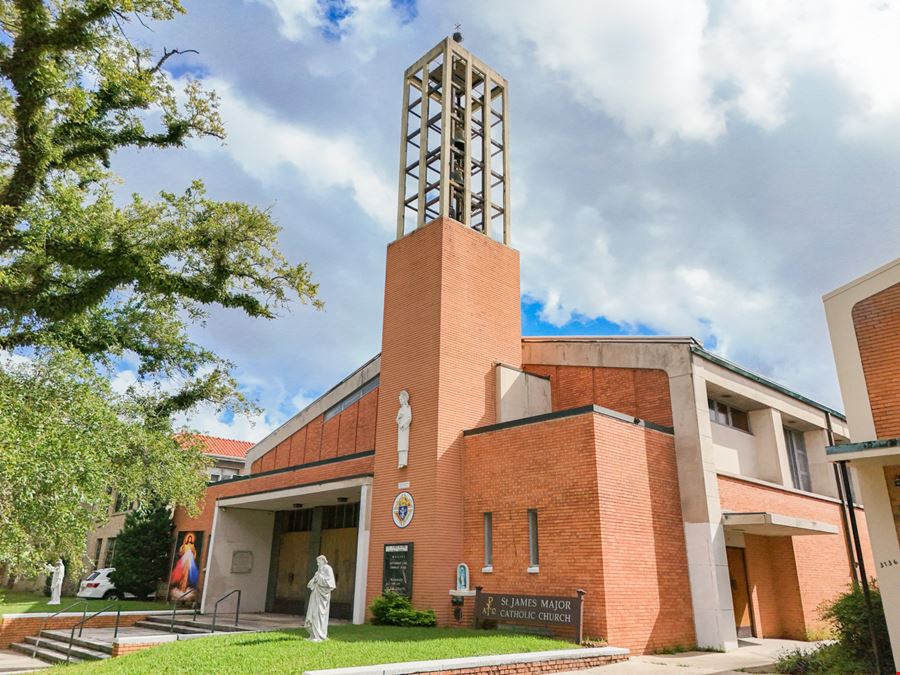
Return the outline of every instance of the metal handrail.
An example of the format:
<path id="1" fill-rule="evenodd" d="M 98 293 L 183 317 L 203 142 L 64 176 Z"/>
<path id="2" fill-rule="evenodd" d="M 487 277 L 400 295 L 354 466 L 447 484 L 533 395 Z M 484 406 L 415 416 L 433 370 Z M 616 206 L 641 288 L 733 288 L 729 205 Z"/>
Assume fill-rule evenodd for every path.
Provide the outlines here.
<path id="1" fill-rule="evenodd" d="M 81 638 L 83 633 L 83 627 L 87 622 L 111 608 L 116 606 L 116 618 L 113 639 L 117 638 L 120 620 L 121 610 L 121 606 L 118 599 L 102 608 L 88 617 L 84 618 L 78 623 L 73 626 L 70 632 L 70 636 L 66 656 L 66 664 L 70 663 L 71 652 L 74 640 L 75 628 L 79 629 L 78 637 Z"/>
<path id="2" fill-rule="evenodd" d="M 80 600 L 44 618 L 42 625 L 37 637 L 32 653 L 32 657 L 34 658 L 39 647 L 42 632 L 45 630 L 47 622 L 51 619 L 61 614 L 78 605 L 84 605 L 83 615 L 82 618 L 86 615 L 88 604 L 87 600 Z"/>
<path id="3" fill-rule="evenodd" d="M 237 626 L 239 621 L 240 604 L 241 596 L 241 589 L 234 589 L 218 599 L 215 604 L 214 607 L 213 617 L 210 632 L 215 632 L 215 629 L 218 607 L 220 603 L 237 592 L 237 600 L 234 625 Z"/>
<path id="4" fill-rule="evenodd" d="M 172 611 L 170 623 L 170 633 L 174 633 L 174 629 L 175 617 L 178 605 L 182 598 L 187 595 L 195 592 L 194 589 L 187 590 L 172 602 Z M 195 600 L 192 607 L 196 608 L 196 600 Z M 195 608 L 195 617 L 196 615 L 196 610 Z"/>

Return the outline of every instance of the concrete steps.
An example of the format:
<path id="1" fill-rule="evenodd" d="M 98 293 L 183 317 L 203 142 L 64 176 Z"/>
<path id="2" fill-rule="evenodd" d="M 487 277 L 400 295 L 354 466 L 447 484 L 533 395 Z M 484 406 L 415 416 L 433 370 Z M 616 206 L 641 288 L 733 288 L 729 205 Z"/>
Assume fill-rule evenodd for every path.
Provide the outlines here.
<path id="1" fill-rule="evenodd" d="M 199 621 L 191 619 L 184 619 L 176 618 L 173 625 L 170 617 L 150 617 L 136 623 L 135 625 L 144 628 L 166 632 L 173 632 L 183 634 L 199 634 L 211 632 L 211 621 Z M 246 632 L 251 629 L 233 625 L 228 617 L 224 617 L 216 622 L 216 633 L 227 632 Z"/>
<path id="2" fill-rule="evenodd" d="M 59 635 L 50 636 L 44 635 L 49 631 L 43 631 L 40 637 L 34 636 L 26 636 L 25 642 L 12 644 L 11 649 L 49 663 L 66 663 L 69 650 L 68 635 L 64 639 L 60 639 Z M 104 650 L 95 647 L 99 646 L 77 638 L 72 642 L 71 653 L 68 663 L 79 663 L 83 661 L 107 659 L 112 655 Z"/>

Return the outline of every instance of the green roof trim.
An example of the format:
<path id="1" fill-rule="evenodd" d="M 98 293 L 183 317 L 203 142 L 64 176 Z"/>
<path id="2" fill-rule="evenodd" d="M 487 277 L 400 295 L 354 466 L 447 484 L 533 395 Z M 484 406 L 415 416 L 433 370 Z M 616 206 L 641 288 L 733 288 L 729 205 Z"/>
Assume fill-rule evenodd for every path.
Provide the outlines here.
<path id="1" fill-rule="evenodd" d="M 900 438 L 893 438 L 891 439 L 877 440 L 831 446 L 826 448 L 826 455 L 836 455 L 860 452 L 871 450 L 894 448 L 900 448 Z"/>
<path id="2" fill-rule="evenodd" d="M 797 393 L 769 379 L 745 369 L 730 361 L 714 354 L 701 347 L 690 346 L 691 352 L 724 368 L 748 378 L 788 396 L 828 413 L 846 422 L 846 416 L 840 412 Z"/>

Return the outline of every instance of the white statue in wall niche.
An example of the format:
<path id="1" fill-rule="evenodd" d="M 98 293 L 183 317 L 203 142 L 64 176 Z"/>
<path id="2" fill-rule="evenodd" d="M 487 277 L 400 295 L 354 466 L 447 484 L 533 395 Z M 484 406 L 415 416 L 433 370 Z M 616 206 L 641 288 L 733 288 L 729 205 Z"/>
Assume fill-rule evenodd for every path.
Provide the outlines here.
<path id="1" fill-rule="evenodd" d="M 50 588 L 51 594 L 51 598 L 47 605 L 57 605 L 61 604 L 61 593 L 65 572 L 65 567 L 61 557 L 54 566 L 48 565 L 45 566 L 48 574 L 51 574 Z"/>
<path id="2" fill-rule="evenodd" d="M 309 640 L 316 642 L 327 640 L 328 625 L 330 610 L 330 594 L 336 587 L 335 579 L 332 567 L 328 563 L 325 555 L 320 555 L 316 558 L 317 566 L 317 571 L 307 585 L 311 592 L 306 610 L 305 625 L 309 632 Z"/>
<path id="3" fill-rule="evenodd" d="M 399 395 L 400 407 L 396 419 L 398 427 L 398 439 L 397 443 L 398 455 L 398 468 L 406 467 L 408 463 L 409 439 L 409 430 L 412 420 L 412 410 L 409 404 L 409 393 L 404 389 Z"/>

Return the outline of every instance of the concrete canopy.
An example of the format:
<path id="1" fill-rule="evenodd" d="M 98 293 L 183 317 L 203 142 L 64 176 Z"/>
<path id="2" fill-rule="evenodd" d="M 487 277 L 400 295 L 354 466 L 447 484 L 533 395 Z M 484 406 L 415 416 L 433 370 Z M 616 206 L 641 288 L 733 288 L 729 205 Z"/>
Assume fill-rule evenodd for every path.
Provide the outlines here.
<path id="1" fill-rule="evenodd" d="M 766 536 L 788 536 L 834 534 L 838 534 L 838 526 L 811 520 L 807 520 L 770 512 L 749 512 L 741 513 L 732 512 L 723 514 L 723 526 L 729 529 L 747 534 Z"/>

